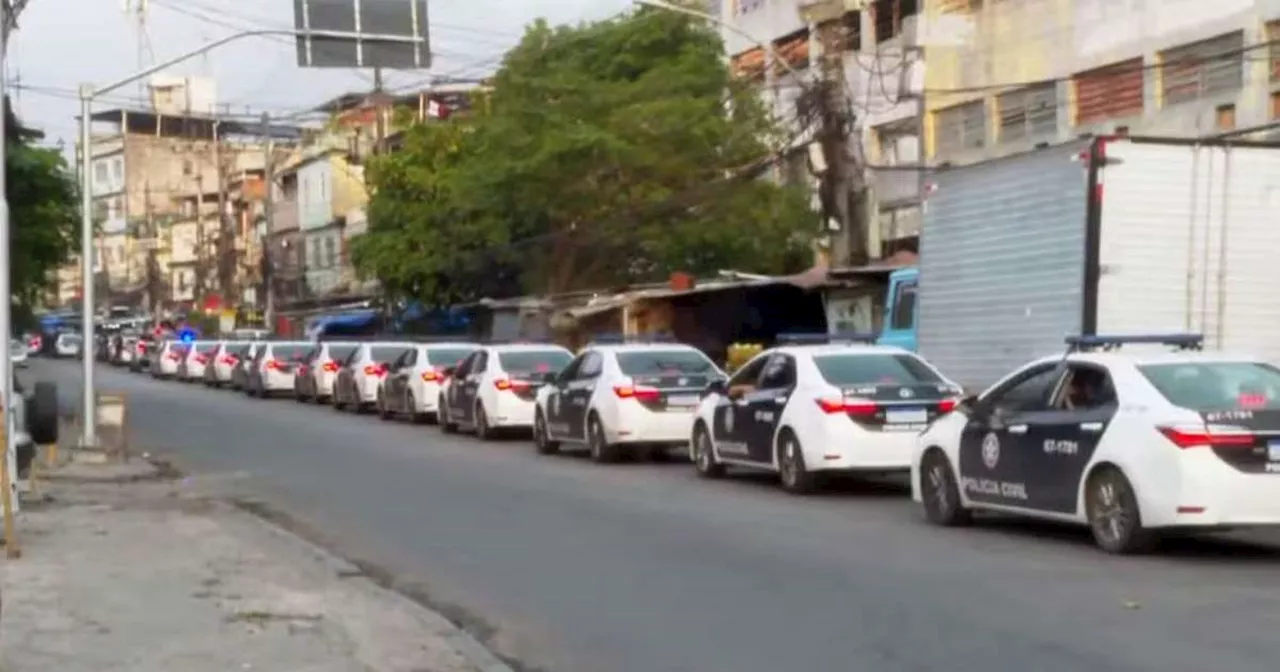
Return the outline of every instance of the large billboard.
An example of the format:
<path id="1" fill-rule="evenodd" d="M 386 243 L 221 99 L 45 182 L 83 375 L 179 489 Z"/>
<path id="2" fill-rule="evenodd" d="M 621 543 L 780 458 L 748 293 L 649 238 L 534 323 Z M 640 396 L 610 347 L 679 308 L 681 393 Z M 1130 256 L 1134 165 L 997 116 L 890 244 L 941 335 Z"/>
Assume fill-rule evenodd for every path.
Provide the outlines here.
<path id="1" fill-rule="evenodd" d="M 427 0 L 294 0 L 295 27 L 299 32 L 297 39 L 298 64 L 303 67 L 339 68 L 424 69 L 431 65 L 428 37 Z M 346 33 L 351 36 L 333 36 L 334 32 Z"/>

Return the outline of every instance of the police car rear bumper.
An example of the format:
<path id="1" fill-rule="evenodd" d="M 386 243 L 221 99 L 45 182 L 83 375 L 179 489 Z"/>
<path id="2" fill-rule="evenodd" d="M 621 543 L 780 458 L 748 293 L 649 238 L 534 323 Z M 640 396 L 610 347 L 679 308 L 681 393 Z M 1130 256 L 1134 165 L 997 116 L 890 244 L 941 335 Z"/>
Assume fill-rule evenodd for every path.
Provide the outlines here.
<path id="1" fill-rule="evenodd" d="M 1151 526 L 1204 527 L 1229 527 L 1280 526 L 1280 473 L 1244 473 L 1227 464 L 1207 449 L 1195 449 L 1185 450 L 1181 457 L 1181 481 L 1176 500 L 1162 502 L 1157 512 L 1143 512 L 1144 522 Z"/>
<path id="2" fill-rule="evenodd" d="M 918 434 L 914 431 L 868 431 L 853 425 L 846 417 L 838 416 L 825 419 L 825 439 L 814 444 L 811 449 L 806 445 L 806 468 L 813 471 L 824 470 L 836 470 L 882 472 L 909 472 Z"/>
<path id="3" fill-rule="evenodd" d="M 606 424 L 606 436 L 611 443 L 634 443 L 687 444 L 690 440 L 693 424 L 696 418 L 696 407 L 676 410 L 672 409 L 657 411 L 647 409 L 633 400 L 619 405 L 615 422 Z"/>
<path id="4" fill-rule="evenodd" d="M 536 405 L 535 401 L 520 398 L 509 392 L 500 392 L 494 408 L 489 409 L 490 415 L 487 419 L 491 427 L 518 428 L 533 428 Z"/>

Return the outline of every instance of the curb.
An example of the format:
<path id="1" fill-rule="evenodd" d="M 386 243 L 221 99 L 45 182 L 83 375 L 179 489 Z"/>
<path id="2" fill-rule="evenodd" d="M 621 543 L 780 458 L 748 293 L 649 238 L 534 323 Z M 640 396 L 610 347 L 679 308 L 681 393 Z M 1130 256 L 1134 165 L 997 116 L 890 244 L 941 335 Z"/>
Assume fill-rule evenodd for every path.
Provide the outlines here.
<path id="1" fill-rule="evenodd" d="M 340 577 L 365 579 L 374 588 L 393 598 L 409 605 L 418 612 L 432 625 L 447 633 L 446 641 L 481 672 L 517 672 L 514 668 L 503 661 L 468 632 L 436 611 L 405 595 L 380 583 L 353 562 L 264 517 L 257 510 L 265 505 L 257 500 L 216 499 L 212 502 L 223 512 L 251 520 L 269 533 L 282 537 L 312 553 Z"/>

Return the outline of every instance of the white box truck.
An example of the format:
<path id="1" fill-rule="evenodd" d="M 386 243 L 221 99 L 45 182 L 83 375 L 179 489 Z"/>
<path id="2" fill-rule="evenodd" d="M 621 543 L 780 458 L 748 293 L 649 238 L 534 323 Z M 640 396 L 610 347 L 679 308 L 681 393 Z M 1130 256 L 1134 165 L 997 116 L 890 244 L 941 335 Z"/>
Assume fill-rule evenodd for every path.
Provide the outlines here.
<path id="1" fill-rule="evenodd" d="M 1063 337 L 1074 334 L 1194 333 L 1205 336 L 1205 348 L 1246 352 L 1280 364 L 1280 145 L 1121 137 L 1085 139 L 934 173 L 926 198 L 918 266 L 891 274 L 882 342 L 918 351 L 970 392 L 979 391 L 1026 361 L 1063 349 Z"/>

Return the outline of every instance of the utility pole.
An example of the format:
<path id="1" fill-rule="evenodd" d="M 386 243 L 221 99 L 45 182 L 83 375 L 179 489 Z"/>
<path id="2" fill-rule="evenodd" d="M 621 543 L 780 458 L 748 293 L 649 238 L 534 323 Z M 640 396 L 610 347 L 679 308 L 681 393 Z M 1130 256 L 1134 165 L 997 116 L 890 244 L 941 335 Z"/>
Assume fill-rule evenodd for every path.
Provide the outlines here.
<path id="1" fill-rule="evenodd" d="M 213 127 L 214 131 L 213 152 L 215 171 L 215 178 L 217 182 L 218 232 L 216 250 L 218 286 L 224 304 L 229 303 L 234 295 L 231 287 L 234 281 L 234 235 L 227 214 L 226 173 L 221 151 L 220 122 L 215 120 Z"/>
<path id="2" fill-rule="evenodd" d="M 202 309 L 206 272 L 206 247 L 205 224 L 203 212 L 204 196 L 204 190 L 203 170 L 196 174 L 197 196 L 195 213 L 196 223 L 195 270 L 194 304 L 193 308 L 197 311 Z"/>
<path id="3" fill-rule="evenodd" d="M 821 78 L 815 98 L 815 107 L 820 125 L 817 135 L 826 163 L 826 170 L 822 175 L 823 209 L 828 228 L 838 227 L 838 233 L 833 241 L 831 259 L 833 266 L 860 265 L 868 261 L 866 233 L 860 217 L 854 217 L 852 204 L 856 175 L 850 154 L 850 133 L 854 121 L 845 86 L 843 56 L 842 23 L 838 20 L 828 20 L 816 25 L 821 49 Z"/>
<path id="4" fill-rule="evenodd" d="M 264 137 L 265 154 L 264 175 L 264 229 L 262 237 L 262 266 L 261 270 L 263 281 L 264 303 L 264 326 L 269 334 L 274 332 L 275 318 L 274 260 L 272 254 L 274 207 L 274 189 L 275 185 L 274 164 L 274 146 L 270 126 L 270 113 L 262 113 L 262 133 Z"/>

